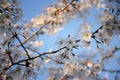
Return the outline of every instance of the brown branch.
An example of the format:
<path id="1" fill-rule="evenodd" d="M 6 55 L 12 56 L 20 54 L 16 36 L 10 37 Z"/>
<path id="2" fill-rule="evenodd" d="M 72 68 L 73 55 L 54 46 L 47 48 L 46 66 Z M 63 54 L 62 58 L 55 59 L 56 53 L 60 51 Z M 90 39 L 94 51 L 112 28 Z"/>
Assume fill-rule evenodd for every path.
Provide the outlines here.
<path id="1" fill-rule="evenodd" d="M 8 49 L 7 48 L 6 53 L 8 56 L 10 60 L 11 64 L 13 64 L 13 60 L 11 55 L 11 51 Z"/>
<path id="2" fill-rule="evenodd" d="M 16 38 L 20 43 L 26 53 L 26 54 L 28 57 L 29 59 L 30 57 L 28 53 L 28 52 L 24 46 L 16 33 L 14 33 L 14 35 Z"/>
<path id="3" fill-rule="evenodd" d="M 95 33 L 99 33 L 97 32 L 104 27 L 102 26 L 104 25 L 100 26 L 97 30 L 93 32 L 91 37 L 94 38 L 95 38 Z"/>
<path id="4" fill-rule="evenodd" d="M 41 31 L 43 27 L 49 23 L 51 23 L 49 22 L 51 21 L 47 22 L 42 26 L 34 33 L 22 42 L 20 43 L 24 44 L 29 40 L 39 33 L 40 29 Z M 19 47 L 23 45 L 19 44 L 17 45 L 15 46 L 18 47 Z"/>
<path id="5" fill-rule="evenodd" d="M 23 64 L 19 64 L 23 62 L 28 62 L 29 60 L 33 60 L 37 58 L 39 58 L 42 57 L 43 55 L 46 55 L 46 54 L 54 54 L 66 48 L 66 47 L 63 47 L 59 49 L 51 52 L 44 52 L 45 53 L 39 54 L 36 56 L 35 57 L 30 57 L 30 58 L 24 59 L 17 62 L 11 64 L 11 65 L 6 68 L 4 70 L 7 70 L 12 67 L 13 65 L 22 65 L 22 66 L 27 66 Z M 36 53 L 40 53 L 34 50 Z M 59 62 L 60 63 L 63 64 L 62 62 Z M 58 62 L 57 60 L 56 62 Z M 25 47 L 24 48 L 25 48 Z M 27 47 L 26 48 L 27 48 Z M 29 49 L 30 49 L 30 48 Z M 32 49 L 31 49 L 32 50 Z M 55 60 L 54 60 L 55 61 Z"/>
<path id="6" fill-rule="evenodd" d="M 64 62 L 61 62 L 50 57 L 46 55 L 44 56 L 60 64 L 64 64 Z M 25 48 L 28 49 L 40 55 L 40 54 L 42 54 L 37 51 L 31 48 L 27 47 Z M 62 47 L 61 51 L 63 49 Z M 58 49 L 57 52 L 59 52 Z M 47 51 L 47 53 L 48 53 L 48 52 Z"/>
<path id="7" fill-rule="evenodd" d="M 118 49 L 114 50 L 109 54 L 101 58 L 103 59 L 99 60 L 100 64 L 101 63 L 105 60 L 111 57 L 115 54 L 116 51 L 120 50 L 120 48 L 116 48 Z"/>

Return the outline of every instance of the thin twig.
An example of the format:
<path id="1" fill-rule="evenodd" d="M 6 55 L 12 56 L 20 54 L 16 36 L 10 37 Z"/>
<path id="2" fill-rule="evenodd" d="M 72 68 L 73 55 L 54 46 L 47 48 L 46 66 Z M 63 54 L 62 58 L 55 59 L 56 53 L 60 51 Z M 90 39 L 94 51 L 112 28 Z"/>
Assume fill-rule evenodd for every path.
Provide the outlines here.
<path id="1" fill-rule="evenodd" d="M 114 70 L 110 69 L 112 70 L 104 69 L 101 71 L 109 72 L 114 73 L 112 72 L 120 73 L 120 70 Z"/>
<path id="2" fill-rule="evenodd" d="M 46 55 L 44 56 L 60 64 L 64 64 L 64 62 L 61 62 L 50 57 Z M 31 48 L 27 47 L 24 47 L 40 55 L 41 53 Z M 63 49 L 62 47 L 61 51 Z M 57 51 L 58 53 L 58 50 Z M 47 51 L 47 53 L 48 53 L 48 52 Z M 51 54 L 52 54 L 52 53 L 51 52 Z"/>
<path id="3" fill-rule="evenodd" d="M 41 27 L 34 33 L 22 42 L 20 43 L 24 44 L 29 40 L 35 36 L 35 35 L 39 33 L 40 29 L 41 31 L 42 29 L 45 25 L 49 23 L 48 21 L 47 23 L 46 23 Z M 18 47 L 22 46 L 23 45 L 19 44 L 17 45 L 15 46 Z"/>
<path id="4" fill-rule="evenodd" d="M 56 62 L 57 63 L 61 64 L 65 64 L 65 63 L 54 59 L 50 57 L 45 55 L 45 57 L 46 57 Z"/>
<path id="5" fill-rule="evenodd" d="M 116 50 L 111 51 L 111 53 L 101 58 L 102 59 L 98 61 L 101 63 L 105 60 L 112 57 L 115 53 L 116 51 L 120 50 L 120 48 L 116 48 L 118 49 Z"/>
<path id="6" fill-rule="evenodd" d="M 24 50 L 25 50 L 26 54 L 28 57 L 29 59 L 30 57 L 27 50 L 26 49 L 19 38 L 15 32 L 15 35 L 14 35 L 20 43 Z"/>
<path id="7" fill-rule="evenodd" d="M 95 38 L 95 33 L 99 33 L 97 32 L 104 27 L 102 26 L 104 25 L 100 26 L 97 30 L 92 33 L 92 38 Z"/>
<path id="8" fill-rule="evenodd" d="M 8 48 L 6 51 L 7 56 L 8 55 L 11 62 L 11 64 L 13 64 L 13 60 L 11 54 L 11 52 Z"/>

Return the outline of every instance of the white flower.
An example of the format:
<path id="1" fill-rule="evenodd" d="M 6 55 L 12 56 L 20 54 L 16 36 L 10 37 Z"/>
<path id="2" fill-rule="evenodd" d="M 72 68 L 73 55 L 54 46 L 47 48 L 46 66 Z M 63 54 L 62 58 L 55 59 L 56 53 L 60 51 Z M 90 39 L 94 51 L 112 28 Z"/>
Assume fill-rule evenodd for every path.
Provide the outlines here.
<path id="1" fill-rule="evenodd" d="M 60 37 L 59 39 L 58 37 L 58 41 L 55 43 L 57 44 L 59 48 L 65 46 L 65 44 L 64 39 Z"/>
<path id="2" fill-rule="evenodd" d="M 30 79 L 31 77 L 35 79 L 36 79 L 37 75 L 37 72 L 35 72 L 34 68 L 30 67 L 27 67 L 25 72 L 25 76 L 23 77 Z"/>
<path id="3" fill-rule="evenodd" d="M 90 31 L 91 29 L 91 25 L 89 24 L 83 24 L 82 23 L 80 33 L 82 42 L 84 40 L 88 42 L 90 41 L 92 34 Z"/>
<path id="4" fill-rule="evenodd" d="M 80 77 L 78 78 L 83 78 L 87 77 L 87 73 L 86 68 L 84 65 L 81 65 L 77 62 L 74 63 L 70 62 L 65 62 L 64 71 L 64 75 L 69 75 L 74 77 L 75 78 Z"/>
<path id="5" fill-rule="evenodd" d="M 72 37 L 68 36 L 66 39 L 58 38 L 60 39 L 56 42 L 59 47 L 62 47 L 67 46 L 67 48 L 72 49 L 73 48 L 77 48 L 79 46 L 79 42 L 77 42 L 77 38 L 76 37 Z"/>
<path id="6" fill-rule="evenodd" d="M 51 13 L 56 11 L 57 9 L 54 7 L 48 7 L 47 10 L 48 14 L 52 14 Z"/>
<path id="7" fill-rule="evenodd" d="M 39 47 L 43 45 L 45 43 L 42 41 L 34 41 L 36 42 L 31 41 L 30 44 L 35 47 Z"/>
<path id="8" fill-rule="evenodd" d="M 39 25 L 44 24 L 44 20 L 42 19 L 40 15 L 35 18 L 32 18 L 31 21 L 32 22 L 34 27 L 38 27 Z"/>
<path id="9" fill-rule="evenodd" d="M 88 67 L 93 67 L 93 62 L 88 61 L 87 63 L 86 63 Z"/>
<path id="10" fill-rule="evenodd" d="M 100 74 L 103 68 L 102 64 L 97 63 L 95 64 L 94 65 L 92 69 L 92 72 L 95 74 Z"/>
<path id="11" fill-rule="evenodd" d="M 106 38 L 110 39 L 112 36 L 111 35 L 111 31 L 110 30 L 108 31 L 109 30 L 106 31 L 104 27 L 102 30 L 101 28 L 98 32 L 98 37 L 101 39 L 105 39 Z"/>
<path id="12" fill-rule="evenodd" d="M 106 11 L 104 11 L 98 15 L 98 21 L 102 22 L 103 23 L 104 23 L 109 20 L 112 19 L 113 19 L 114 16 L 108 12 Z"/>
<path id="13" fill-rule="evenodd" d="M 2 1 L 4 2 L 0 5 L 5 8 L 9 5 L 11 5 L 6 1 Z"/>
<path id="14" fill-rule="evenodd" d="M 104 24 L 102 29 L 99 29 L 98 34 L 98 38 L 102 40 L 102 42 L 106 43 L 105 44 L 111 41 L 114 34 L 115 35 L 119 35 L 120 33 L 120 26 L 119 28 L 120 22 L 119 23 L 120 20 L 116 17 L 118 16 L 114 16 L 113 18 L 109 20 Z"/>
<path id="15" fill-rule="evenodd" d="M 24 26 L 26 27 L 24 28 L 32 28 L 33 27 L 33 23 L 31 22 L 30 23 L 26 23 Z"/>
<path id="16" fill-rule="evenodd" d="M 89 40 L 89 42 L 84 40 L 82 42 L 81 40 L 81 45 L 79 46 L 84 47 L 90 49 L 91 49 L 91 42 Z"/>
<path id="17" fill-rule="evenodd" d="M 86 40 L 88 43 L 90 40 L 92 35 L 93 34 L 89 32 L 87 33 L 88 32 L 84 33 L 83 40 Z"/>
<path id="18" fill-rule="evenodd" d="M 75 41 L 78 40 L 74 37 L 70 37 L 66 38 L 66 46 L 71 49 L 72 48 L 78 47 L 78 43 Z"/>
<path id="19" fill-rule="evenodd" d="M 12 77 L 13 80 L 17 80 L 15 79 L 20 80 L 22 77 L 22 68 L 20 67 L 16 67 L 15 69 L 10 71 L 8 74 L 8 76 Z"/>

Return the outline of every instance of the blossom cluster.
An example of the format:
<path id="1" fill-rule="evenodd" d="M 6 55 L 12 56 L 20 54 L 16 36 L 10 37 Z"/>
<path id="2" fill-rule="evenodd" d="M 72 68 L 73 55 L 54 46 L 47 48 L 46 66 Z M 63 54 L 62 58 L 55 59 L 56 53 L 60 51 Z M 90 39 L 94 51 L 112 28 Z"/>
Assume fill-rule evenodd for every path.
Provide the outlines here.
<path id="1" fill-rule="evenodd" d="M 16 0 L 1 0 L 0 3 L 0 25 L 1 23 L 0 28 L 0 38 L 2 38 L 2 41 L 1 39 L 0 43 L 4 41 L 10 37 L 12 36 L 12 32 L 15 32 L 15 28 L 14 25 L 22 16 L 22 10 L 19 5 L 20 3 Z"/>
<path id="2" fill-rule="evenodd" d="M 105 70 L 105 65 L 104 67 L 105 60 L 110 58 L 114 56 L 120 49 L 119 47 L 113 45 L 114 49 L 113 48 L 110 52 L 108 49 L 109 48 L 106 44 L 105 46 L 102 44 L 105 44 L 113 40 L 114 35 L 116 36 L 120 36 L 120 21 L 119 17 L 120 13 L 120 4 L 119 0 L 62 0 L 58 1 L 58 3 L 51 5 L 44 10 L 46 11 L 42 14 L 40 14 L 33 18 L 29 22 L 21 23 L 19 21 L 22 16 L 22 10 L 19 5 L 21 3 L 17 0 L 0 0 L 0 79 L 5 80 L 29 80 L 36 79 L 38 74 L 43 70 L 41 69 L 49 69 L 52 65 L 50 64 L 55 64 L 55 68 L 51 68 L 52 72 L 49 76 L 48 80 L 67 80 L 71 79 L 76 80 L 95 80 L 99 79 L 99 75 L 104 71 L 108 71 L 111 72 L 111 70 Z M 77 37 L 73 37 L 69 34 L 68 37 L 64 39 L 62 38 L 58 38 L 59 40 L 55 43 L 58 45 L 58 49 L 56 50 L 41 53 L 38 49 L 41 46 L 46 42 L 39 40 L 39 35 L 41 36 L 45 33 L 50 34 L 54 34 L 63 29 L 64 29 L 63 25 L 71 20 L 77 18 L 85 18 L 86 23 L 81 23 L 79 33 L 78 31 Z M 92 8 L 97 8 L 95 9 L 102 11 L 97 16 L 99 22 L 101 26 L 97 30 L 92 32 L 93 25 L 92 25 L 87 22 L 87 18 L 89 18 L 89 13 Z M 84 47 L 86 48 L 88 52 L 92 50 L 96 50 L 89 54 L 85 55 L 87 53 L 86 52 L 82 53 L 81 51 Z M 89 43 L 96 43 L 97 45 L 97 49 L 96 46 L 95 46 L 91 48 Z M 116 72 L 120 75 L 120 70 L 112 70 L 112 72 Z M 106 80 L 108 79 L 105 75 L 102 79 Z M 98 44 L 102 45 L 102 47 L 99 47 Z M 86 56 L 84 56 L 80 55 L 82 54 Z M 76 49 L 75 51 L 73 50 Z"/>

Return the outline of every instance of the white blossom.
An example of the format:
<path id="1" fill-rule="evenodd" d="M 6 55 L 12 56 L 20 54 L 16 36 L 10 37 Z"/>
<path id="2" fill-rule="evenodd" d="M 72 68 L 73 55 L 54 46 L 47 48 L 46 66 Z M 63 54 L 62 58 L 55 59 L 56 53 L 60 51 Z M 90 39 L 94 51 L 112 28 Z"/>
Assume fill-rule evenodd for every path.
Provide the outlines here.
<path id="1" fill-rule="evenodd" d="M 80 35 L 82 39 L 82 42 L 84 40 L 88 42 L 90 41 L 92 34 L 90 31 L 91 29 L 91 25 L 89 24 L 83 24 L 79 27 L 81 27 L 80 34 Z"/>
<path id="2" fill-rule="evenodd" d="M 32 22 L 34 27 L 38 27 L 39 25 L 44 24 L 44 20 L 40 17 L 42 16 L 37 16 L 36 18 L 32 18 L 31 22 Z"/>
<path id="3" fill-rule="evenodd" d="M 36 41 L 34 42 L 32 41 L 29 43 L 35 47 L 39 47 L 43 45 L 45 43 L 42 41 Z"/>

